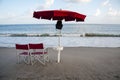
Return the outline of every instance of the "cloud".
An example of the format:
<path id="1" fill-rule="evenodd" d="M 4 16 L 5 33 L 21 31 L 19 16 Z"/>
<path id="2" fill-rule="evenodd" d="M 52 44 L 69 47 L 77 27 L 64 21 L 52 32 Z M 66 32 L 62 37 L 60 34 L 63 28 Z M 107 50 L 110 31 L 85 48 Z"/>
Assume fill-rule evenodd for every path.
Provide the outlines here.
<path id="1" fill-rule="evenodd" d="M 0 14 L 0 19 L 10 19 L 13 18 L 18 16 L 16 14 L 7 12 L 7 13 L 4 14 Z"/>
<path id="2" fill-rule="evenodd" d="M 37 10 L 42 9 L 46 9 L 50 7 L 54 4 L 54 0 L 45 0 L 45 4 L 38 5 Z"/>
<path id="3" fill-rule="evenodd" d="M 0 13 L 0 24 L 5 24 L 3 23 L 7 24 L 11 24 L 14 23 L 12 24 L 17 23 L 21 23 L 22 24 L 27 23 L 31 23 L 35 22 L 36 24 L 37 20 L 38 19 L 35 19 L 32 17 L 33 13 L 33 11 L 36 9 L 32 8 L 30 9 L 29 9 L 26 11 L 18 14 L 13 12 L 9 12 L 9 11 L 5 13 Z M 36 6 L 37 10 L 46 9 L 50 7 L 54 4 L 54 0 L 44 0 L 46 1 L 42 4 L 37 4 Z M 39 20 L 38 20 L 39 22 L 41 21 Z M 1 3 L 1 0 L 0 1 Z"/>
<path id="4" fill-rule="evenodd" d="M 105 6 L 110 5 L 109 1 L 110 2 L 111 1 L 107 0 L 105 2 L 104 1 L 102 5 Z"/>
<path id="5" fill-rule="evenodd" d="M 32 17 L 33 13 L 33 10 L 31 9 L 28 10 L 20 14 L 15 13 L 11 12 L 7 12 L 3 14 L 4 13 L 0 13 L 0 24 L 14 24 L 18 23 L 22 24 L 27 23 L 32 23 L 32 22 L 34 18 Z"/>
<path id="6" fill-rule="evenodd" d="M 54 0 L 46 0 L 45 6 L 46 5 L 48 7 L 50 7 L 54 2 Z"/>
<path id="7" fill-rule="evenodd" d="M 84 3 L 89 2 L 92 0 L 64 0 L 64 1 L 77 3 L 80 2 L 86 2 Z"/>
<path id="8" fill-rule="evenodd" d="M 120 11 L 112 8 L 111 6 L 108 11 L 108 15 L 113 16 L 120 16 Z"/>
<path id="9" fill-rule="evenodd" d="M 99 16 L 101 13 L 100 9 L 97 9 L 95 15 L 95 16 Z"/>
<path id="10" fill-rule="evenodd" d="M 107 13 L 105 13 L 109 16 L 114 16 L 112 17 L 119 16 L 120 16 L 120 10 L 118 10 L 114 8 L 113 7 L 113 6 L 110 2 L 110 0 L 106 0 L 105 3 L 104 1 L 102 5 L 107 8 Z"/>

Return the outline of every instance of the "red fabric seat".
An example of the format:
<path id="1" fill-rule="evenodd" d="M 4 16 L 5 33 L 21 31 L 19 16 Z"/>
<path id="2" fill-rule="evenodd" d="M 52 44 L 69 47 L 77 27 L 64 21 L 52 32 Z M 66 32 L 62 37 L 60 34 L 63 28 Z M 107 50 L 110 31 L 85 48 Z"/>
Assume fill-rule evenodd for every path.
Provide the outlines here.
<path id="1" fill-rule="evenodd" d="M 35 55 L 39 54 L 37 55 L 43 54 L 47 54 L 47 52 L 33 52 L 30 54 L 37 54 Z"/>
<path id="2" fill-rule="evenodd" d="M 22 55 L 29 55 L 29 53 L 27 52 L 23 52 L 18 54 Z"/>

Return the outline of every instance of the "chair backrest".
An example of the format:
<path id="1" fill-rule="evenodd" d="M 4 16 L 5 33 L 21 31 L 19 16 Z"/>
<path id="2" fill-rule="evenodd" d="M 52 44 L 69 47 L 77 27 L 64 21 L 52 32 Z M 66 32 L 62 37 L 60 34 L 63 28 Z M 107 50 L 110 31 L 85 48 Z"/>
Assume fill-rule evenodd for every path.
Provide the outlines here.
<path id="1" fill-rule="evenodd" d="M 23 50 L 28 50 L 29 48 L 27 44 L 16 44 L 16 49 Z"/>
<path id="2" fill-rule="evenodd" d="M 44 49 L 43 43 L 39 43 L 35 44 L 31 43 L 29 45 L 29 49 Z"/>

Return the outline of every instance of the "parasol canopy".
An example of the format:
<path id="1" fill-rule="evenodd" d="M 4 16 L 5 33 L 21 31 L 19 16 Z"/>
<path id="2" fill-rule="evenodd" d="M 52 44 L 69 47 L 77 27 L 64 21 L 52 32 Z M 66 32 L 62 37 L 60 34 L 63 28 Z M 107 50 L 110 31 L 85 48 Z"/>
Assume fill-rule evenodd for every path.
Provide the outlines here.
<path id="1" fill-rule="evenodd" d="M 76 12 L 65 10 L 48 10 L 44 11 L 36 11 L 33 13 L 33 17 L 39 19 L 41 18 L 42 19 L 52 20 L 50 19 L 54 20 L 59 20 L 72 21 L 84 21 L 84 20 L 86 16 L 86 15 L 81 14 Z"/>

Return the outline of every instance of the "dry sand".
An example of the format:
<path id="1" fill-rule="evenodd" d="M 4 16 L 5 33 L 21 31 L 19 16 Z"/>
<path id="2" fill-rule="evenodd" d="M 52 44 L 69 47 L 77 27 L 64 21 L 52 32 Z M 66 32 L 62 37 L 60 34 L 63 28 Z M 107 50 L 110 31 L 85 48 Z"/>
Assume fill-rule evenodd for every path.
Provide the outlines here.
<path id="1" fill-rule="evenodd" d="M 0 48 L 0 80 L 120 80 L 120 48 L 92 48 L 74 47 L 69 48 L 65 47 L 61 54 L 61 61 L 58 65 L 58 63 L 56 63 L 57 51 L 56 51 L 51 48 L 50 47 L 49 52 L 50 62 L 48 63 L 44 66 L 40 63 L 38 62 L 33 65 L 28 65 L 23 62 L 22 62 L 19 64 L 16 63 L 16 57 L 15 48 Z"/>

